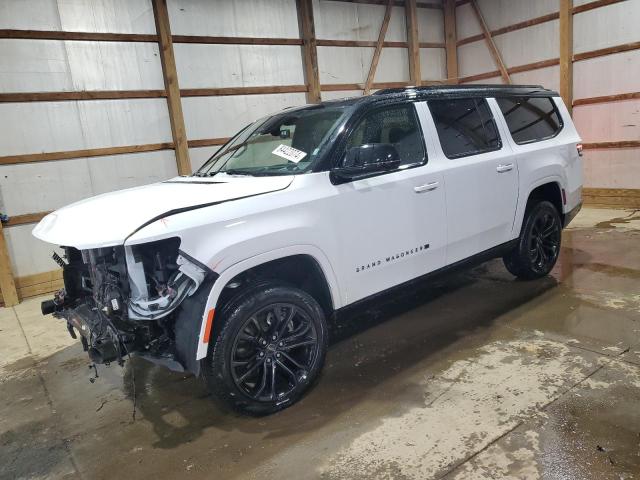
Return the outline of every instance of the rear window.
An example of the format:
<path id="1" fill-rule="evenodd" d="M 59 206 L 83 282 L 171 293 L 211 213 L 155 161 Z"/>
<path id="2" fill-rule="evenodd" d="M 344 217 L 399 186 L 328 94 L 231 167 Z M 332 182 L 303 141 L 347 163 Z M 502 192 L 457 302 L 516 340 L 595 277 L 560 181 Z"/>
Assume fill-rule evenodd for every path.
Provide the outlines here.
<path id="1" fill-rule="evenodd" d="M 554 102 L 549 97 L 502 97 L 496 99 L 504 116 L 513 139 L 518 144 L 523 144 L 540 141 L 554 137 L 559 133 L 563 126 L 561 117 Z"/>
<path id="2" fill-rule="evenodd" d="M 500 149 L 501 144 L 497 129 L 491 112 L 485 99 L 467 98 L 469 99 L 454 99 L 432 100 L 428 101 L 429 106 L 444 154 L 449 158 L 457 158 Z"/>

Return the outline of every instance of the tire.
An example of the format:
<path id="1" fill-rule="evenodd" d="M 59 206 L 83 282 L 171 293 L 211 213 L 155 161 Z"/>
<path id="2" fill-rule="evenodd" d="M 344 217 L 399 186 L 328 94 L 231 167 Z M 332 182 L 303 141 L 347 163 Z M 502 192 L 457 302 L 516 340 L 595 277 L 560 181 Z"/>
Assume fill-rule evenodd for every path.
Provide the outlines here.
<path id="1" fill-rule="evenodd" d="M 556 262 L 560 251 L 562 226 L 559 214 L 554 205 L 548 201 L 539 201 L 530 205 L 526 212 L 520 236 L 517 245 L 513 250 L 503 257 L 504 264 L 509 272 L 519 278 L 527 280 L 531 280 L 543 277 L 549 274 Z"/>
<path id="2" fill-rule="evenodd" d="M 318 377 L 324 362 L 328 341 L 327 327 L 323 311 L 315 299 L 302 290 L 279 283 L 269 281 L 249 288 L 229 301 L 216 319 L 215 341 L 210 345 L 203 372 L 210 392 L 225 405 L 243 413 L 254 415 L 265 415 L 277 412 L 295 403 L 314 382 Z"/>

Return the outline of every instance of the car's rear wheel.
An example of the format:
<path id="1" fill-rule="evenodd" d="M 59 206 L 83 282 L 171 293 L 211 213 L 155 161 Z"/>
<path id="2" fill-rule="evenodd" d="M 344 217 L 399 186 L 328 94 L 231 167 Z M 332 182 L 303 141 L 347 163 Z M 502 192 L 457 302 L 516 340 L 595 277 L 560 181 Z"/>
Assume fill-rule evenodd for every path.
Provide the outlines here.
<path id="1" fill-rule="evenodd" d="M 513 250 L 503 257 L 504 264 L 509 272 L 522 279 L 536 279 L 549 274 L 556 262 L 560 252 L 562 225 L 558 211 L 552 203 L 547 201 L 539 201 L 528 208 L 526 214 L 518 244 Z"/>
<path id="2" fill-rule="evenodd" d="M 234 409 L 253 414 L 269 414 L 285 408 L 298 400 L 318 376 L 323 364 L 327 346 L 327 330 L 323 311 L 316 301 L 307 293 L 297 288 L 269 282 L 261 284 L 239 295 L 229 302 L 217 319 L 221 324 L 206 360 L 205 375 L 210 390 L 223 402 Z"/>

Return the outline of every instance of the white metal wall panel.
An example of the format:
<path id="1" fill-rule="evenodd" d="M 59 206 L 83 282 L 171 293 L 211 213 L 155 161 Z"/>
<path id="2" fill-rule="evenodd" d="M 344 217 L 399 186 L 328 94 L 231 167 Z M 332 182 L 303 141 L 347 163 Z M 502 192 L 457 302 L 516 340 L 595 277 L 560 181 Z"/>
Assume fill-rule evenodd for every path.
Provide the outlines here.
<path id="1" fill-rule="evenodd" d="M 174 48 L 180 88 L 232 87 L 274 85 L 299 85 L 304 84 L 303 66 L 301 48 L 297 46 L 234 45 L 174 44 Z"/>
<path id="2" fill-rule="evenodd" d="M 64 42 L 54 41 L 11 39 L 0 39 L 0 92 L 68 91 L 73 89 L 73 82 L 70 71 Z"/>
<path id="3" fill-rule="evenodd" d="M 478 4 L 484 18 L 490 30 L 493 30 L 511 25 L 559 11 L 559 0 L 478 0 Z"/>
<path id="4" fill-rule="evenodd" d="M 585 177 L 585 187 L 602 188 L 640 189 L 640 163 L 638 160 L 638 149 L 608 149 L 606 150 L 586 150 L 584 156 L 583 161 Z"/>
<path id="5" fill-rule="evenodd" d="M 132 33 L 155 34 L 155 23 L 150 0 L 57 0 L 61 23 L 62 31 L 76 31 L 122 33 Z"/>
<path id="6" fill-rule="evenodd" d="M 294 0 L 168 0 L 168 7 L 172 33 L 178 35 L 242 36 L 295 38 L 299 37 L 296 4 Z"/>
<path id="7" fill-rule="evenodd" d="M 421 72 L 423 80 L 442 80 L 447 78 L 446 65 L 446 53 L 445 49 L 439 48 L 420 48 L 420 54 Z"/>
<path id="8" fill-rule="evenodd" d="M 15 29 L 97 32 L 155 34 L 155 24 L 150 0 L 3 0 L 0 4 L 0 28 Z"/>
<path id="9" fill-rule="evenodd" d="M 60 21 L 57 4 L 56 0 L 3 0 L 0 4 L 0 29 L 22 29 L 45 30 L 60 30 Z"/>
<path id="10" fill-rule="evenodd" d="M 459 76 L 468 76 L 487 72 L 497 70 L 497 67 L 494 63 L 493 59 L 485 42 L 475 42 L 459 46 L 457 51 L 458 61 Z"/>
<path id="11" fill-rule="evenodd" d="M 388 82 L 409 81 L 408 49 L 404 48 L 383 48 L 381 54 L 378 66 L 375 75 L 374 82 Z M 361 82 L 366 81 L 373 54 L 373 49 L 364 49 L 363 58 L 365 61 Z"/>
<path id="12" fill-rule="evenodd" d="M 640 86 L 640 50 L 626 52 L 595 58 L 574 63 L 574 98 L 579 99 L 621 93 L 638 91 Z"/>
<path id="13" fill-rule="evenodd" d="M 574 109 L 573 114 L 574 122 L 584 142 L 622 141 L 629 140 L 640 141 L 640 100 L 629 100 L 619 102 L 587 105 L 583 105 Z"/>
<path id="14" fill-rule="evenodd" d="M 638 26 L 640 18 L 640 0 L 628 0 L 575 15 L 573 28 L 574 36 L 574 54 L 613 46 L 626 43 L 639 41 Z"/>
<path id="15" fill-rule="evenodd" d="M 358 40 L 371 41 L 377 40 L 385 11 L 385 6 L 381 5 L 360 4 L 338 1 L 314 0 L 314 15 L 316 36 L 320 39 Z M 405 13 L 403 7 L 393 7 L 385 39 L 389 41 L 406 41 Z"/>
<path id="16" fill-rule="evenodd" d="M 216 146 L 206 147 L 190 148 L 189 152 L 191 163 L 191 167 L 194 172 L 202 166 L 214 153 L 218 151 L 220 147 Z"/>
<path id="17" fill-rule="evenodd" d="M 444 15 L 442 10 L 422 8 L 417 9 L 419 41 L 422 42 L 445 42 L 444 27 Z"/>
<path id="18" fill-rule="evenodd" d="M 293 94 L 281 94 L 211 97 L 190 97 L 182 99 L 186 128 L 190 139 L 199 139 L 223 137 L 231 136 L 248 124 L 268 114 L 276 112 L 288 107 L 305 104 L 305 93 L 295 93 Z"/>
<path id="19" fill-rule="evenodd" d="M 35 225 L 22 225 L 9 228 L 3 230 L 5 237 L 14 275 L 19 277 L 53 270 L 57 268 L 51 257 L 54 250 L 61 254 L 60 250 L 49 244 L 41 241 L 32 236 L 31 232 Z"/>
<path id="20" fill-rule="evenodd" d="M 318 66 L 321 86 L 323 84 L 346 83 L 360 83 L 365 81 L 369 68 L 371 59 L 374 48 L 339 47 L 318 47 Z"/>
<path id="21" fill-rule="evenodd" d="M 363 93 L 362 90 L 350 90 L 346 91 L 342 91 L 322 92 L 322 101 L 329 100 L 333 100 L 346 98 L 357 97 L 362 96 Z"/>
<path id="22" fill-rule="evenodd" d="M 481 27 L 470 4 L 465 4 L 456 8 L 456 33 L 458 39 L 466 38 L 472 36 L 483 33 Z"/>
<path id="23" fill-rule="evenodd" d="M 166 99 L 105 100 L 25 103 L 8 103 L 0 104 L 0 131 L 4 132 L 0 137 L 0 151 L 4 155 L 12 155 L 45 152 L 50 152 L 127 145 L 168 142 L 172 141 Z"/>
<path id="24" fill-rule="evenodd" d="M 494 37 L 494 41 L 502 57 L 503 61 L 507 67 L 511 67 L 559 57 L 559 21 L 555 20 L 523 29 L 496 36 Z M 477 42 L 483 44 L 485 49 L 488 49 L 485 42 Z"/>
<path id="25" fill-rule="evenodd" d="M 559 65 L 550 67 L 523 72 L 510 75 L 513 83 L 522 84 L 542 85 L 542 86 L 559 92 L 560 86 L 560 80 Z"/>
<path id="26" fill-rule="evenodd" d="M 11 39 L 0 39 L 0 91 L 9 92 L 112 90 L 164 89 L 158 46 L 152 43 L 66 41 Z"/>

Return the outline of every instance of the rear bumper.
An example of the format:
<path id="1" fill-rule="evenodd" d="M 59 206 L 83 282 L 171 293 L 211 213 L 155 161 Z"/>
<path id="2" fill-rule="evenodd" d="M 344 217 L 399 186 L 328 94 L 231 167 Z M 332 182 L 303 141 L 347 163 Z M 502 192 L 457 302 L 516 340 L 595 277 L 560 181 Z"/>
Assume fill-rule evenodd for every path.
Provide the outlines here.
<path id="1" fill-rule="evenodd" d="M 563 228 L 566 228 L 569 224 L 575 217 L 578 214 L 582 207 L 582 203 L 581 201 L 578 205 L 568 212 L 564 214 L 564 221 Z"/>

